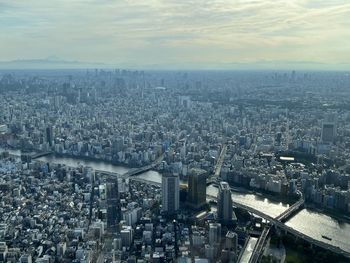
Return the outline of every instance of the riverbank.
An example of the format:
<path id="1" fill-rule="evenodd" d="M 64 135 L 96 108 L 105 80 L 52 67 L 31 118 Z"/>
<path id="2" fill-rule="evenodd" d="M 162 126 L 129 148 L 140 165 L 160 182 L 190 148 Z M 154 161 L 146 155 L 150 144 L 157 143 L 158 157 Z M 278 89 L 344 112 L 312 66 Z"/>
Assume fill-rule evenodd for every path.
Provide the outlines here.
<path id="1" fill-rule="evenodd" d="M 139 168 L 145 166 L 149 164 L 147 164 L 138 166 L 120 162 L 103 159 L 90 156 L 78 155 L 69 154 L 57 153 L 55 152 L 51 154 L 54 155 L 58 157 L 69 158 L 76 159 L 80 159 L 88 161 L 101 162 L 103 162 L 112 165 L 119 166 L 131 169 Z"/>
<path id="2" fill-rule="evenodd" d="M 323 242 L 330 243 L 335 246 L 338 246 L 347 251 L 349 250 L 350 230 L 350 224 L 346 223 L 340 225 L 338 221 L 327 216 L 320 212 L 308 212 L 308 209 L 303 209 L 285 223 L 290 227 L 299 231 L 315 239 Z M 263 212 L 272 217 L 276 217 L 289 208 L 287 203 L 282 203 L 280 198 L 265 194 L 254 194 L 257 193 L 248 189 L 248 193 L 242 193 L 243 187 L 239 187 L 240 192 L 232 192 L 232 197 L 235 202 L 248 206 Z M 100 160 L 94 161 L 87 161 L 77 157 L 73 158 L 53 156 L 47 156 L 36 159 L 37 161 L 49 163 L 62 164 L 71 167 L 77 167 L 78 165 L 89 166 L 96 170 L 98 170 L 122 174 L 126 173 L 129 169 L 112 165 L 111 162 L 105 162 Z M 161 173 L 151 170 L 136 176 L 145 180 L 161 183 L 162 176 Z M 207 193 L 217 196 L 218 189 L 212 186 L 207 186 Z M 333 240 L 329 242 L 321 237 L 323 235 L 331 237 Z M 319 225 L 323 225 L 320 229 Z M 20 155 L 19 151 L 17 155 Z"/>
<path id="3" fill-rule="evenodd" d="M 313 204 L 311 204 L 305 203 L 305 208 L 306 208 L 312 212 L 322 213 L 323 214 L 329 216 L 334 219 L 341 222 L 342 223 L 346 223 L 350 224 L 350 217 L 332 209 L 326 208 L 321 208 L 317 207 Z"/>
<path id="4" fill-rule="evenodd" d="M 81 160 L 99 162 L 103 162 L 112 165 L 119 166 L 130 169 L 139 168 L 150 164 L 139 165 L 135 165 L 127 163 L 111 160 L 89 156 L 81 155 L 77 155 L 65 153 L 61 153 L 53 152 L 50 154 L 44 156 L 53 156 L 61 158 L 69 158 L 79 160 Z M 19 148 L 12 147 L 8 146 L 5 146 L 1 145 L 0 148 L 0 152 L 3 151 L 9 151 L 10 155 L 20 156 L 23 153 L 38 153 L 38 151 L 37 150 L 31 151 L 26 151 Z M 33 159 L 33 160 L 40 159 L 41 157 Z"/>
<path id="5" fill-rule="evenodd" d="M 281 244 L 283 244 L 286 250 L 286 262 L 293 262 L 297 263 L 308 262 L 322 263 L 337 262 L 349 262 L 349 259 L 346 257 L 341 255 L 317 246 L 312 246 L 307 242 L 301 239 L 297 239 L 293 236 L 289 235 L 283 235 L 278 242 Z"/>
<path id="6" fill-rule="evenodd" d="M 274 194 L 270 192 L 265 191 L 260 189 L 251 188 L 247 188 L 243 186 L 236 186 L 231 184 L 230 186 L 232 191 L 240 193 L 253 194 L 257 196 L 262 198 L 266 198 L 272 201 L 277 202 L 285 203 L 289 205 L 291 205 L 298 201 L 299 199 L 296 197 L 285 196 L 278 194 Z"/>

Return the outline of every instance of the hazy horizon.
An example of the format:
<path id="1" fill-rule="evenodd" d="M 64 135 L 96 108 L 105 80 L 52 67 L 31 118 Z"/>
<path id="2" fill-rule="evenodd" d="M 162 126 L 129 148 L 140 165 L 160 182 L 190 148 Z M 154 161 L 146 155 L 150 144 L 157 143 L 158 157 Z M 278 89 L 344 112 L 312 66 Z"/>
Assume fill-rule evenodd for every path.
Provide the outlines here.
<path id="1" fill-rule="evenodd" d="M 56 0 L 48 1 L 38 0 L 14 1 L 0 0 L 0 27 L 2 34 L 0 38 L 0 68 L 24 69 L 29 68 L 68 68 L 119 67 L 143 69 L 165 69 L 184 70 L 205 69 L 230 70 L 245 69 L 258 70 L 265 69 L 278 70 L 350 70 L 350 2 L 339 0 L 328 2 L 317 0 L 268 1 L 264 0 L 250 1 L 233 0 L 229 1 L 168 1 L 148 0 L 141 3 L 131 1 L 91 0 L 87 1 L 75 0 Z"/>

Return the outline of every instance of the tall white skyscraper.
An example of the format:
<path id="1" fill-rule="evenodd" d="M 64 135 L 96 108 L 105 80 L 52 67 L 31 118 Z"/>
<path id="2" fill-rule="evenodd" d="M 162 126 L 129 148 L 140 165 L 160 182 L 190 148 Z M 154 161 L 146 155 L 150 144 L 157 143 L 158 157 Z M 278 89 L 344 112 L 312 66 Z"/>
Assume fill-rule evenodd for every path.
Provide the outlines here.
<path id="1" fill-rule="evenodd" d="M 233 222 L 232 221 L 232 215 L 233 211 L 232 204 L 232 200 L 230 187 L 227 182 L 220 182 L 218 195 L 217 200 L 218 198 L 218 220 L 221 222 L 225 224 Z"/>
<path id="2" fill-rule="evenodd" d="M 162 211 L 167 214 L 169 215 L 174 214 L 179 210 L 179 177 L 176 175 L 168 174 L 164 174 L 162 177 Z"/>

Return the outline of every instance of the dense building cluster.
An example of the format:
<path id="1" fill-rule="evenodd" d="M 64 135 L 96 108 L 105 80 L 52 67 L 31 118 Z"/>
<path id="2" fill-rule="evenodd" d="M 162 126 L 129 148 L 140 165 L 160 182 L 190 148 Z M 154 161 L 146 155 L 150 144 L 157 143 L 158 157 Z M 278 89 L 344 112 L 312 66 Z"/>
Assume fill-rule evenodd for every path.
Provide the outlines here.
<path id="1" fill-rule="evenodd" d="M 168 262 L 176 259 L 180 262 L 217 262 L 236 262 L 245 248 L 249 231 L 262 232 L 264 223 L 253 217 L 237 218 L 232 206 L 231 187 L 244 187 L 292 200 L 300 191 L 308 204 L 345 213 L 350 212 L 350 98 L 348 88 L 350 77 L 342 73 L 226 72 L 152 72 L 117 70 L 74 71 L 71 76 L 47 71 L 38 76 L 31 74 L 0 74 L 0 144 L 3 148 L 22 149 L 22 159 L 16 158 L 5 152 L 0 156 L 0 262 L 104 262 Z M 88 167 L 75 168 L 33 160 L 37 154 L 51 154 L 100 160 L 131 167 L 144 167 L 162 159 L 153 168 L 163 172 L 161 185 L 147 184 L 134 178 L 117 178 Z M 208 183 L 218 186 L 218 195 L 208 203 L 206 189 Z M 335 88 L 329 92 L 329 85 Z"/>
<path id="2" fill-rule="evenodd" d="M 201 198 L 206 198 L 206 182 L 202 180 L 204 185 L 190 186 L 191 197 L 180 203 L 180 189 L 178 176 L 163 174 L 163 191 L 158 185 L 146 184 L 135 179 L 112 178 L 102 173 L 96 173 L 89 167 L 82 166 L 77 168 L 45 163 L 40 161 L 22 162 L 20 158 L 8 156 L 5 152 L 0 160 L 1 217 L 0 222 L 0 262 L 93 262 L 107 260 L 115 262 L 127 260 L 131 262 L 162 262 L 179 258 L 179 262 L 190 262 L 191 258 L 215 260 L 222 249 L 225 254 L 225 263 L 238 257 L 239 249 L 242 249 L 246 236 L 245 231 L 240 234 L 241 241 L 238 247 L 238 234 L 223 228 L 220 223 L 216 223 L 210 212 L 199 212 L 193 215 L 193 208 L 199 208 L 197 204 L 203 205 Z M 219 190 L 217 221 L 223 223 L 223 227 L 235 218 L 232 208 L 231 194 L 228 184 L 222 183 L 223 190 Z M 195 169 L 190 175 L 196 178 L 204 174 Z M 177 184 L 164 190 L 170 184 Z M 209 220 L 203 220 L 203 214 Z M 226 230 L 226 239 L 222 231 Z M 204 192 L 198 191 L 204 187 Z"/>

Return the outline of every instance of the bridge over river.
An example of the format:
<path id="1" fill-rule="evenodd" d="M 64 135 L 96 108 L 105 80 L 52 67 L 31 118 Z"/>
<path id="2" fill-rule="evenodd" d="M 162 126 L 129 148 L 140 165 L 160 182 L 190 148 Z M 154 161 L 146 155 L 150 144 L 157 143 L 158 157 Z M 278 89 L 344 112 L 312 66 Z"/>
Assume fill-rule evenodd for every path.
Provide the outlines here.
<path id="1" fill-rule="evenodd" d="M 336 246 L 331 245 L 315 239 L 295 229 L 288 226 L 283 223 L 284 222 L 301 208 L 303 207 L 304 203 L 301 193 L 299 193 L 300 197 L 299 201 L 294 204 L 281 214 L 274 218 L 268 215 L 263 212 L 249 206 L 239 203 L 233 201 L 233 206 L 239 208 L 246 210 L 251 213 L 263 218 L 269 222 L 271 226 L 273 226 L 304 240 L 313 245 L 326 249 L 350 259 L 350 253 Z M 160 187 L 160 184 L 136 177 L 132 177 L 144 172 L 152 169 L 158 165 L 162 160 L 161 156 L 157 161 L 150 165 L 141 168 L 133 169 L 126 173 L 121 175 L 120 174 L 103 171 L 96 170 L 96 172 L 106 175 L 111 178 L 128 178 L 145 183 L 152 184 Z M 261 258 L 265 242 L 268 236 L 269 232 L 269 227 L 266 227 L 262 233 L 255 247 L 249 262 L 251 263 L 258 262 Z M 216 200 L 216 196 L 210 195 L 206 196 L 211 199 Z M 211 183 L 218 183 L 219 180 L 211 180 Z"/>
<path id="2" fill-rule="evenodd" d="M 350 259 L 350 253 L 330 244 L 325 243 L 315 239 L 296 230 L 286 225 L 277 218 L 286 218 L 278 216 L 274 218 L 258 210 L 253 208 L 233 201 L 233 206 L 239 208 L 249 211 L 249 212 L 265 219 L 270 222 L 270 224 L 282 230 L 306 241 L 311 244 L 331 251 L 335 253 L 340 254 Z M 257 248 L 253 253 L 250 262 L 257 262 L 261 255 L 261 249 Z M 216 196 L 209 195 L 209 197 L 216 200 Z M 296 210 L 296 205 L 295 207 L 291 206 L 291 211 Z M 302 204 L 298 202 L 299 207 Z M 262 238 L 266 239 L 267 235 Z M 258 241 L 257 245 L 260 242 Z"/>

